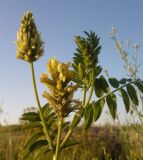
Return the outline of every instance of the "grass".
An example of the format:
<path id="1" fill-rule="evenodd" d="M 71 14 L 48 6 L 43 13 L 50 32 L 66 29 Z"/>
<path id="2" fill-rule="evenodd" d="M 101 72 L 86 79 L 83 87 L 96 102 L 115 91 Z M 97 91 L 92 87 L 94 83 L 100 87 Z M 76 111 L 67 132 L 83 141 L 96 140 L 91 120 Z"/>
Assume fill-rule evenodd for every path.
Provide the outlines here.
<path id="1" fill-rule="evenodd" d="M 81 128 L 76 129 L 75 133 L 72 136 L 78 140 L 79 144 L 68 148 L 63 151 L 62 156 L 62 160 L 138 160 L 143 159 L 143 127 L 139 125 L 132 125 L 120 126 L 118 125 L 114 126 L 108 125 L 104 125 L 106 126 L 96 126 L 86 131 L 85 131 Z M 19 125 L 14 125 L 12 126 L 8 126 L 0 127 L 0 160 L 15 160 L 22 159 L 20 155 L 21 155 L 23 147 L 27 139 L 30 132 L 26 131 L 23 131 L 22 127 Z M 41 155 L 43 156 L 38 158 L 37 153 L 33 153 L 31 157 L 30 156 L 28 160 L 36 160 L 51 159 L 49 154 Z"/>

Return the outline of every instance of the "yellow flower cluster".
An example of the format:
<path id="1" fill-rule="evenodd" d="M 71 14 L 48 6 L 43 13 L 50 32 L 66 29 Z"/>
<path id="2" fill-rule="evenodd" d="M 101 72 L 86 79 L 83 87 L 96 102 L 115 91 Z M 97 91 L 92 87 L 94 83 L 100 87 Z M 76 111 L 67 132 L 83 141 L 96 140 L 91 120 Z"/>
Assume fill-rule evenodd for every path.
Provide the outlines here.
<path id="1" fill-rule="evenodd" d="M 56 58 L 53 58 L 48 61 L 47 65 L 50 75 L 52 79 L 49 79 L 47 74 L 43 73 L 41 77 L 41 82 L 44 83 L 49 86 L 53 86 L 52 88 L 59 90 L 62 90 L 64 86 L 65 87 L 69 82 L 69 81 L 73 80 L 74 76 L 75 76 L 74 71 L 70 70 L 69 71 L 70 63 L 65 64 L 57 61 Z"/>
<path id="2" fill-rule="evenodd" d="M 73 109 L 74 108 L 72 104 L 73 93 L 77 90 L 77 85 L 73 85 L 72 82 L 69 86 L 68 84 L 73 80 L 75 76 L 75 72 L 71 70 L 69 70 L 70 64 L 70 63 L 65 64 L 57 61 L 56 58 L 53 58 L 48 61 L 47 65 L 50 75 L 50 77 L 45 73 L 42 74 L 41 78 L 41 82 L 45 84 L 48 88 L 50 91 L 50 93 L 46 91 L 45 91 L 43 95 L 48 101 L 50 105 L 53 109 L 55 113 L 59 116 L 67 116 Z"/>
<path id="3" fill-rule="evenodd" d="M 37 61 L 36 60 L 43 55 L 44 51 L 43 46 L 44 42 L 41 40 L 41 36 L 37 29 L 36 24 L 35 24 L 32 12 L 26 12 L 22 18 L 21 21 L 21 25 L 19 31 L 17 33 L 17 39 L 16 43 L 17 49 L 17 58 L 29 62 Z"/>

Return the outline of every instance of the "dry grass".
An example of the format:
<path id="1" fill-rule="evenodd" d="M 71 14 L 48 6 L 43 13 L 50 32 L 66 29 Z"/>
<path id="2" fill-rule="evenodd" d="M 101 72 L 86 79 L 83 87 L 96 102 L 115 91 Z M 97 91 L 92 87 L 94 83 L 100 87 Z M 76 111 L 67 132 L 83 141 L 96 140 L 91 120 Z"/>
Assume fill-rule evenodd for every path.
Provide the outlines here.
<path id="1" fill-rule="evenodd" d="M 70 147 L 70 148 L 64 150 L 62 154 L 62 160 L 112 160 L 135 160 L 142 159 L 143 155 L 143 129 L 142 127 L 137 125 L 135 126 L 122 126 L 121 128 L 118 126 L 113 126 L 107 125 L 103 127 L 96 127 L 92 128 L 85 132 L 82 128 L 78 128 L 72 136 L 77 138 L 79 142 L 79 144 L 78 145 Z M 0 160 L 18 160 L 18 158 L 21 152 L 25 142 L 28 137 L 28 132 L 22 130 L 21 126 L 17 125 L 13 126 L 0 127 Z M 42 160 L 46 158 L 47 156 L 51 160 L 50 155 L 42 155 L 42 157 L 37 157 L 37 153 L 34 153 L 29 159 L 29 160 L 33 160 L 33 157 L 36 156 L 35 160 Z"/>

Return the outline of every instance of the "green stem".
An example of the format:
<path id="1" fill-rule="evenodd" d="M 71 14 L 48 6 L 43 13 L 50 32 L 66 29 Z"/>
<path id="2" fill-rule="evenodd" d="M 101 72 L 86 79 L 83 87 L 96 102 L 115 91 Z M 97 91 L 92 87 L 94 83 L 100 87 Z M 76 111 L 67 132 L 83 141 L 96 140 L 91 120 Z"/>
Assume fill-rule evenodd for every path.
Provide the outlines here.
<path id="1" fill-rule="evenodd" d="M 98 99 L 99 100 L 106 98 L 107 96 L 114 93 L 128 85 L 134 83 L 136 81 L 132 81 L 128 83 L 124 85 L 123 85 L 120 87 L 110 92 Z"/>
<path id="2" fill-rule="evenodd" d="M 64 139 L 61 144 L 61 148 L 62 148 L 69 138 L 72 132 L 71 128 L 66 135 Z"/>
<path id="3" fill-rule="evenodd" d="M 86 102 L 85 103 L 86 97 L 86 91 L 84 91 L 83 102 L 83 108 L 86 108 L 90 101 L 93 93 L 94 88 L 95 76 L 95 72 L 93 68 L 92 70 L 92 81 L 90 93 L 88 98 Z M 72 131 L 70 128 L 69 130 L 61 144 L 61 147 L 63 147 L 65 143 L 66 143 L 70 136 L 72 132 Z"/>
<path id="4" fill-rule="evenodd" d="M 61 135 L 62 131 L 63 119 L 64 118 L 60 117 L 58 119 L 58 134 L 57 138 L 56 151 L 54 156 L 54 160 L 58 160 L 59 159 L 60 147 Z"/>
<path id="5" fill-rule="evenodd" d="M 30 63 L 30 64 L 32 76 L 32 80 L 34 88 L 34 92 L 35 94 L 36 100 L 38 107 L 40 117 L 43 127 L 46 137 L 47 140 L 49 144 L 51 149 L 54 149 L 54 146 L 49 133 L 46 126 L 46 123 L 42 114 L 42 110 L 40 109 L 42 109 L 40 103 L 37 90 L 35 78 L 35 75 L 33 62 Z"/>
<path id="6" fill-rule="evenodd" d="M 84 105 L 86 100 L 86 91 L 87 93 L 86 89 L 84 89 L 83 98 L 83 104 L 81 105 Z"/>

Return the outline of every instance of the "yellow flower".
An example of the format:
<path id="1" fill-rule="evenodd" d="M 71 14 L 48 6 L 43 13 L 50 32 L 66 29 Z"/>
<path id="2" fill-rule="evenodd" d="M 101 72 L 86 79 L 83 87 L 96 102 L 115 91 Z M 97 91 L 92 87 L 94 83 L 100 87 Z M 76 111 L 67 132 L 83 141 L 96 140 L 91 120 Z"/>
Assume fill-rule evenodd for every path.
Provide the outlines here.
<path id="1" fill-rule="evenodd" d="M 52 69 L 54 69 L 56 66 L 57 68 L 58 62 L 54 56 L 53 60 L 52 58 L 51 61 L 50 61 Z"/>
<path id="2" fill-rule="evenodd" d="M 55 57 L 51 59 L 50 59 L 47 64 L 48 69 L 50 73 L 51 77 L 53 80 L 54 81 L 56 82 L 58 80 L 59 82 L 59 80 L 63 83 L 67 83 L 71 80 L 72 80 L 74 76 L 71 75 L 73 75 L 73 71 L 69 70 L 70 63 L 69 65 L 69 63 L 65 64 L 57 61 Z"/>
<path id="3" fill-rule="evenodd" d="M 57 80 L 57 84 L 56 87 L 58 90 L 62 90 L 62 86 L 63 88 L 62 83 L 60 80 Z"/>
<path id="4" fill-rule="evenodd" d="M 69 69 L 70 65 L 70 63 L 65 64 L 56 60 L 56 58 L 53 58 L 48 61 L 47 66 L 51 77 L 49 78 L 47 74 L 45 73 L 42 74 L 41 78 L 41 82 L 43 83 L 49 88 L 50 92 L 44 92 L 43 96 L 48 100 L 48 102 L 53 109 L 55 113 L 59 116 L 67 116 L 73 109 L 71 108 L 72 104 L 71 106 L 73 95 L 73 94 L 77 89 L 78 87 L 71 84 L 69 87 L 69 82 L 70 82 L 74 79 L 75 75 L 75 72 Z M 75 104 L 75 101 L 74 102 Z"/>
<path id="5" fill-rule="evenodd" d="M 59 77 L 58 76 L 57 66 L 59 62 L 57 61 L 55 57 L 51 59 L 50 59 L 47 64 L 48 69 L 53 80 L 55 80 Z"/>
<path id="6" fill-rule="evenodd" d="M 17 49 L 17 58 L 28 62 L 32 62 L 37 60 L 38 59 L 43 55 L 44 51 L 43 46 L 44 42 L 41 40 L 41 36 L 37 29 L 33 16 L 32 12 L 26 12 L 22 18 L 21 21 L 21 25 L 19 31 L 17 33 L 17 39 L 16 43 Z"/>

